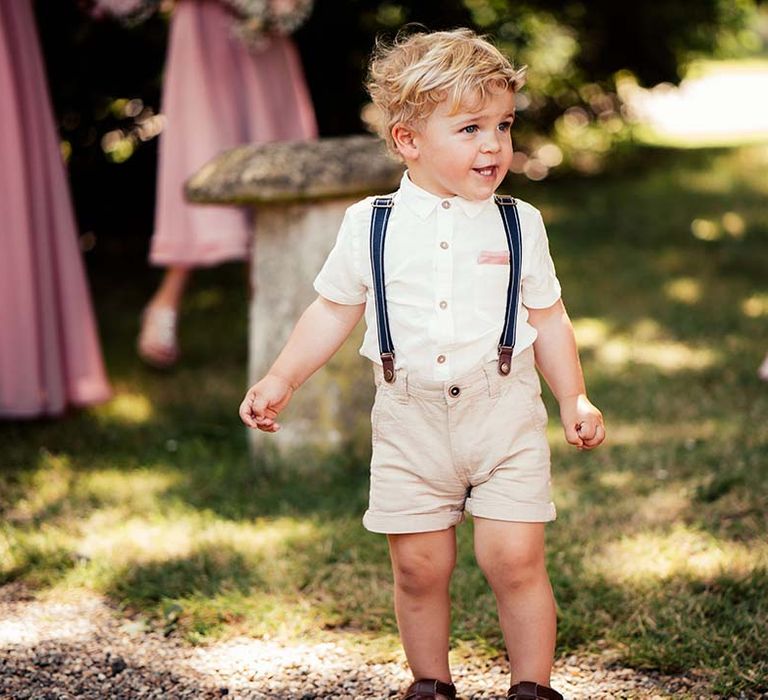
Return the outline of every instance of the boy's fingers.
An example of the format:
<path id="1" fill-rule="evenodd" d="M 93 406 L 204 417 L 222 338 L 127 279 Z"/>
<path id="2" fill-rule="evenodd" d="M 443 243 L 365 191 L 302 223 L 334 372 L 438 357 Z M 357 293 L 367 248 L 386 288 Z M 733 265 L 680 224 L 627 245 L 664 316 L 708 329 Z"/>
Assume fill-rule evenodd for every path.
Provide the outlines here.
<path id="1" fill-rule="evenodd" d="M 262 431 L 272 433 L 279 431 L 281 426 L 277 423 L 271 420 L 266 420 L 256 424 L 257 428 Z"/>
<path id="2" fill-rule="evenodd" d="M 256 427 L 255 421 L 251 412 L 251 400 L 249 396 L 247 396 L 242 402 L 239 408 L 239 415 L 241 419 L 247 426 L 252 427 Z"/>
<path id="3" fill-rule="evenodd" d="M 606 434 L 604 426 L 600 424 L 598 424 L 594 427 L 594 431 L 592 437 L 584 437 L 583 434 L 585 445 L 589 447 L 596 447 L 604 441 Z"/>
<path id="4" fill-rule="evenodd" d="M 596 435 L 597 428 L 597 424 L 591 424 L 584 421 L 578 424 L 576 430 L 583 441 L 588 442 L 594 439 Z"/>
<path id="5" fill-rule="evenodd" d="M 583 443 L 582 437 L 579 434 L 577 426 L 570 426 L 565 429 L 565 434 L 567 442 L 572 445 L 579 447 L 581 447 Z"/>
<path id="6" fill-rule="evenodd" d="M 270 416 L 270 413 L 274 414 L 274 412 L 269 410 L 268 407 L 270 402 L 268 398 L 262 395 L 258 395 L 251 398 L 250 410 L 253 416 L 256 417 L 257 421 L 266 417 L 274 417 L 274 415 Z"/>

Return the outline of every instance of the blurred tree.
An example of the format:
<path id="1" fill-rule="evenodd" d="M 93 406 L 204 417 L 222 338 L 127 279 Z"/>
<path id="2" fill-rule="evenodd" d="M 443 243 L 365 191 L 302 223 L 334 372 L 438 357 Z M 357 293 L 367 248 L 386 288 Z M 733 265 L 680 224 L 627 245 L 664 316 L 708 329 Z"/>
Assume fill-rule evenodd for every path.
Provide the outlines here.
<path id="1" fill-rule="evenodd" d="M 77 1 L 39 0 L 36 5 L 38 26 L 46 61 L 50 91 L 59 123 L 63 154 L 67 160 L 80 231 L 117 231 L 121 234 L 147 234 L 151 225 L 155 178 L 156 144 L 150 121 L 158 108 L 167 29 L 165 18 L 157 15 L 138 27 L 127 29 L 112 22 L 96 22 L 79 10 Z M 84 241 L 87 247 L 94 237 L 89 236 Z M 136 148 L 140 142 L 146 147 Z"/>
<path id="2" fill-rule="evenodd" d="M 757 0 L 677 0 L 673 4 L 641 0 L 623 4 L 610 0 L 444 0 L 317 0 L 313 15 L 297 36 L 323 136 L 361 132 L 360 110 L 367 100 L 362 86 L 368 54 L 378 34 L 392 37 L 406 23 L 419 23 L 433 30 L 467 25 L 492 35 L 518 64 L 529 64 L 529 87 L 520 101 L 521 117 L 517 143 L 530 152 L 545 146 L 556 163 L 559 157 L 550 147 L 551 133 L 568 149 L 568 132 L 578 126 L 578 143 L 591 142 L 597 152 L 610 148 L 622 134 L 621 107 L 612 81 L 616 71 L 629 70 L 644 84 L 677 80 L 686 64 L 696 56 L 753 52 L 763 45 L 751 22 L 758 8 Z M 49 81 L 69 163 L 78 214 L 83 229 L 138 231 L 146 237 L 151 227 L 154 186 L 155 134 L 167 25 L 166 17 L 158 15 L 130 30 L 110 22 L 95 22 L 77 9 L 75 1 L 37 0 L 38 19 L 49 72 Z M 112 213 L 130 198 L 129 217 L 115 218 Z"/>

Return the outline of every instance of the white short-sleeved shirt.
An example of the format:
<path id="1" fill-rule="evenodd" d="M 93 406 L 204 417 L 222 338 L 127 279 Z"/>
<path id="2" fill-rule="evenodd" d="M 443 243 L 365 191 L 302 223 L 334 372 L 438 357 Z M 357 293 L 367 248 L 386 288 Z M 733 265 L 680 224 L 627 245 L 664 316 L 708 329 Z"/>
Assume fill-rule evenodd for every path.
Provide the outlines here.
<path id="1" fill-rule="evenodd" d="M 442 199 L 413 184 L 406 173 L 395 196 L 387 232 L 384 263 L 387 304 L 397 368 L 426 379 L 449 381 L 468 373 L 480 364 L 496 358 L 504 319 L 509 271 L 509 254 L 501 216 L 493 198 L 474 202 L 457 196 Z M 366 303 L 365 316 L 367 327 L 360 353 L 380 365 L 369 246 L 372 197 L 348 207 L 336 243 L 314 283 L 316 292 L 331 301 L 347 305 Z M 561 293 L 540 212 L 529 204 L 517 199 L 522 241 L 522 283 L 514 354 L 533 344 L 537 332 L 528 322 L 527 308 L 546 308 L 557 302 Z"/>

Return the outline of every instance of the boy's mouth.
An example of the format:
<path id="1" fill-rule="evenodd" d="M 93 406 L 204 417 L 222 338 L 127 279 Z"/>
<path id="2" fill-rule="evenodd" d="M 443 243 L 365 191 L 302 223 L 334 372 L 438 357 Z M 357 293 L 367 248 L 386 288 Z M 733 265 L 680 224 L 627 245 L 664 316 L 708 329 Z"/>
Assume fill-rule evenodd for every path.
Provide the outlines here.
<path id="1" fill-rule="evenodd" d="M 473 168 L 473 170 L 483 177 L 492 177 L 496 175 L 497 170 L 497 166 L 488 166 L 481 168 Z"/>

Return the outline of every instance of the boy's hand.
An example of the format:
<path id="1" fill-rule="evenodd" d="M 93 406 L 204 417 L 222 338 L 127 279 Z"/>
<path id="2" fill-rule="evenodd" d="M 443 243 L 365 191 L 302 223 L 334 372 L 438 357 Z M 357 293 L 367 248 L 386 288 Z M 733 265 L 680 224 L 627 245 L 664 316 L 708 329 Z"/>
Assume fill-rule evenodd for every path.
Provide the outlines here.
<path id="1" fill-rule="evenodd" d="M 268 374 L 248 390 L 239 410 L 239 414 L 243 422 L 250 428 L 256 428 L 265 432 L 277 432 L 281 426 L 274 421 L 280 411 L 287 405 L 293 393 L 293 389 L 288 381 L 276 375 Z"/>
<path id="2" fill-rule="evenodd" d="M 602 414 L 589 400 L 584 393 L 563 398 L 560 403 L 560 412 L 567 442 L 581 449 L 589 450 L 601 444 L 606 436 Z"/>

